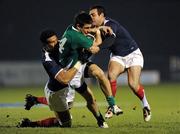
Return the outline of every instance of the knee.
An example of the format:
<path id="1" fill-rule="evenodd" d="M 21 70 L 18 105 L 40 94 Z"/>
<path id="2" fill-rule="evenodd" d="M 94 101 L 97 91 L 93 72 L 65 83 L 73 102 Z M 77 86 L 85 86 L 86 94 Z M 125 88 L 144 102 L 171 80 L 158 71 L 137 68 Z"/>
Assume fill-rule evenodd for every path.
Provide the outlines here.
<path id="1" fill-rule="evenodd" d="M 57 118 L 58 122 L 61 128 L 62 127 L 71 127 L 72 125 L 72 121 L 71 116 L 69 112 L 69 110 L 66 110 L 62 112 L 55 112 L 55 114 Z"/>
<path id="2" fill-rule="evenodd" d="M 112 81 L 112 80 L 116 80 L 118 76 L 115 72 L 111 71 L 109 71 L 108 74 L 108 79 Z"/>

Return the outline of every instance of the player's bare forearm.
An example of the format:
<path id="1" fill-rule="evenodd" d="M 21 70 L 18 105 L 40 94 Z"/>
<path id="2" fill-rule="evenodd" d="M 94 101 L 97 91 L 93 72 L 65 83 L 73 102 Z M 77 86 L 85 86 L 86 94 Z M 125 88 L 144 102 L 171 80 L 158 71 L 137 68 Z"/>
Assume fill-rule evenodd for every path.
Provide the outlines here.
<path id="1" fill-rule="evenodd" d="M 67 84 L 72 80 L 76 73 L 79 69 L 81 65 L 82 64 L 78 61 L 74 66 L 74 67 L 67 70 L 64 69 L 61 71 L 59 73 L 56 77 L 56 81 L 57 79 L 60 83 Z"/>
<path id="2" fill-rule="evenodd" d="M 77 71 L 77 69 L 76 68 L 72 68 L 70 69 L 66 71 L 67 70 L 62 70 L 56 78 L 59 82 L 64 84 L 68 84 L 69 81 L 73 78 Z"/>
<path id="3" fill-rule="evenodd" d="M 99 46 L 102 42 L 101 33 L 99 29 L 98 28 L 95 35 L 95 39 L 93 43 L 93 46 Z"/>
<path id="4" fill-rule="evenodd" d="M 93 54 L 95 54 L 99 52 L 100 48 L 97 46 L 93 46 L 91 47 L 87 50 Z"/>

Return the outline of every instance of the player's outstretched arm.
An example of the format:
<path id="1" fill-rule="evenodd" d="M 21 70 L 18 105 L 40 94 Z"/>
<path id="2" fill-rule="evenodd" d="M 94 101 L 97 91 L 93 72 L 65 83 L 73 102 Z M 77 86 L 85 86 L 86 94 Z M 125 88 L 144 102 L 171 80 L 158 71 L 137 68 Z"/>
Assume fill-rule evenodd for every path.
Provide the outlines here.
<path id="1" fill-rule="evenodd" d="M 74 67 L 67 70 L 66 69 L 62 69 L 61 72 L 60 70 L 58 74 L 56 74 L 55 79 L 61 83 L 66 84 L 68 84 L 69 81 L 72 80 L 72 79 L 75 75 L 76 73 L 79 69 L 81 65 L 82 65 L 80 61 L 78 61 L 74 66 Z"/>
<path id="2" fill-rule="evenodd" d="M 92 28 L 92 32 L 96 33 L 95 34 L 95 38 L 92 46 L 99 46 L 102 42 L 101 33 L 99 29 L 100 28 Z"/>
<path id="3" fill-rule="evenodd" d="M 112 31 L 111 27 L 107 26 L 100 26 L 97 28 L 99 28 L 101 32 L 102 32 L 106 35 L 109 34 L 107 35 L 112 35 L 113 33 L 113 29 Z"/>

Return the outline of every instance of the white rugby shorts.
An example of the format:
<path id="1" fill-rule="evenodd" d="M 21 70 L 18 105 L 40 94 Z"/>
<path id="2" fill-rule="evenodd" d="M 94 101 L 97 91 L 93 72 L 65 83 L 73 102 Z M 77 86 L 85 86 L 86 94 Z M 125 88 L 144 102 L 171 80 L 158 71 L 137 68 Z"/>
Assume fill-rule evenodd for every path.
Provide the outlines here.
<path id="1" fill-rule="evenodd" d="M 126 68 L 128 68 L 132 66 L 141 66 L 143 68 L 144 63 L 144 59 L 142 54 L 139 48 L 138 49 L 134 51 L 126 56 L 122 57 L 122 56 L 113 55 L 113 53 L 110 58 L 110 61 L 115 61 L 119 63 Z"/>
<path id="2" fill-rule="evenodd" d="M 66 97 L 67 101 L 67 104 L 69 102 L 73 102 L 75 97 L 75 89 L 71 88 L 73 87 L 68 86 L 68 92 Z M 71 107 L 70 106 L 70 108 L 71 108 Z"/>
<path id="3" fill-rule="evenodd" d="M 80 69 L 78 71 L 75 75 L 73 79 L 69 82 L 69 85 L 70 87 L 76 89 L 74 88 L 79 88 L 84 82 L 85 80 L 84 75 L 84 71 L 86 66 L 86 62 L 85 64 L 81 65 Z"/>
<path id="4" fill-rule="evenodd" d="M 73 102 L 75 95 L 75 91 L 73 89 L 69 89 L 69 87 L 66 87 L 58 91 L 52 91 L 48 88 L 47 83 L 44 90 L 45 94 L 45 96 L 47 100 L 49 107 L 51 111 L 55 111 L 60 112 L 68 110 L 70 107 L 68 106 L 68 102 Z"/>

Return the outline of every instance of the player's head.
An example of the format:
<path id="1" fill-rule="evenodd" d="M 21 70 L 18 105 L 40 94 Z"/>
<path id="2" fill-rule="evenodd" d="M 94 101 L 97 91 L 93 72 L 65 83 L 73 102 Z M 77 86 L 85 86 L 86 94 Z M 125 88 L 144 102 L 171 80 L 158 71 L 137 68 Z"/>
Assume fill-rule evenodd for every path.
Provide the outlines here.
<path id="1" fill-rule="evenodd" d="M 80 13 L 75 16 L 74 23 L 75 28 L 76 28 L 81 32 L 86 35 L 90 32 L 89 31 L 92 27 L 92 21 L 93 23 L 91 16 L 88 14 L 84 12 L 82 12 Z"/>
<path id="2" fill-rule="evenodd" d="M 104 7 L 99 5 L 95 5 L 95 6 L 90 7 L 89 13 L 93 21 L 93 23 L 96 27 L 97 26 L 103 25 L 106 15 L 106 12 Z"/>
<path id="3" fill-rule="evenodd" d="M 56 32 L 52 31 L 54 30 L 47 29 L 47 30 L 42 31 L 40 37 L 40 39 L 43 45 L 43 48 L 47 49 L 45 50 L 49 50 L 53 49 L 56 44 L 58 44 L 58 38 Z"/>

